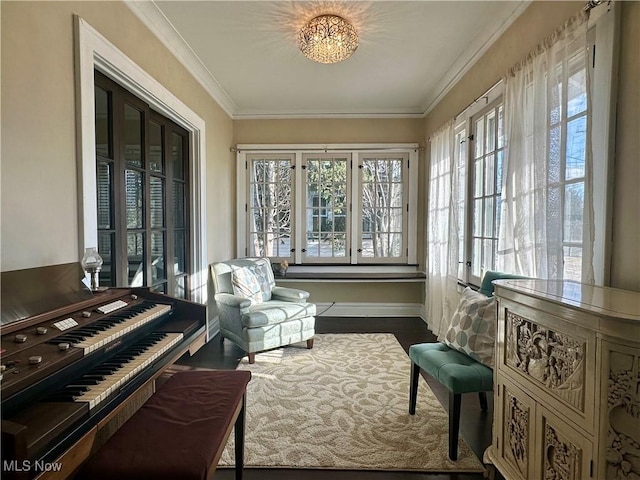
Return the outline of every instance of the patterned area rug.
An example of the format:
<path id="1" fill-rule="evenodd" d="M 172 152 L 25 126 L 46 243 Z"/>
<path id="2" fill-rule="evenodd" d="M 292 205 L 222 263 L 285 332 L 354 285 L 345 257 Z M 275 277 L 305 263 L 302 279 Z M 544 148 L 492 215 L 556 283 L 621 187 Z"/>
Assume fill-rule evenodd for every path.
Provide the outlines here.
<path id="1" fill-rule="evenodd" d="M 245 448 L 245 466 L 265 468 L 341 469 L 436 472 L 481 472 L 483 468 L 479 460 L 461 438 L 459 448 L 459 458 L 455 463 L 448 459 L 448 416 L 424 380 L 420 379 L 416 416 L 408 415 L 410 359 L 392 334 L 322 334 L 316 336 L 313 350 L 307 350 L 304 343 L 257 354 L 255 365 L 249 365 L 246 357 L 238 368 L 250 370 L 253 374 L 247 393 L 247 418 Z M 234 465 L 232 434 L 219 466 Z"/>

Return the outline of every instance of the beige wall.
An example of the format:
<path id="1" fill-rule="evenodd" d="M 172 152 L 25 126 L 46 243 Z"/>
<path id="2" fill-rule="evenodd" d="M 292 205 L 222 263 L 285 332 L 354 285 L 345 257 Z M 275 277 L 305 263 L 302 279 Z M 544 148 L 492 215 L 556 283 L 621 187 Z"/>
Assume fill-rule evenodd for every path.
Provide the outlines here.
<path id="1" fill-rule="evenodd" d="M 620 56 L 618 91 L 616 149 L 613 185 L 613 195 L 611 285 L 618 288 L 640 291 L 640 2 L 636 1 L 622 2 Z"/>
<path id="2" fill-rule="evenodd" d="M 423 143 L 423 119 L 300 119 L 290 120 L 234 120 L 234 144 L 244 144 L 248 143 L 261 144 L 294 143 L 406 143 L 412 142 Z"/>
<path id="3" fill-rule="evenodd" d="M 640 72 L 640 1 L 625 1 L 620 3 L 622 10 L 620 61 L 619 75 L 616 150 L 613 191 L 613 249 L 611 267 L 611 286 L 640 292 L 640 188 L 640 126 L 640 102 L 639 98 Z M 533 3 L 509 28 L 427 116 L 425 124 L 425 138 L 429 138 L 439 127 L 462 110 L 496 83 L 507 70 L 567 19 L 578 12 L 584 2 L 537 1 Z"/>
<path id="4" fill-rule="evenodd" d="M 1 117 L 2 132 L 1 163 L 1 271 L 79 261 L 78 183 L 77 178 L 74 67 L 73 14 L 79 15 L 201 117 L 206 121 L 207 204 L 214 207 L 207 208 L 207 247 L 210 261 L 228 258 L 234 254 L 233 206 L 235 174 L 233 157 L 229 151 L 232 140 L 232 121 L 183 67 L 123 3 L 116 2 L 15 2 L 1 1 L 2 56 Z"/>
<path id="5" fill-rule="evenodd" d="M 378 303 L 389 304 L 394 303 L 421 304 L 424 288 L 424 282 L 368 282 L 364 281 L 358 282 L 341 282 L 337 281 L 327 282 L 297 282 L 289 281 L 280 283 L 276 278 L 276 283 L 285 287 L 298 288 L 310 292 L 312 301 L 318 303 L 329 303 L 333 302 L 344 303 Z"/>

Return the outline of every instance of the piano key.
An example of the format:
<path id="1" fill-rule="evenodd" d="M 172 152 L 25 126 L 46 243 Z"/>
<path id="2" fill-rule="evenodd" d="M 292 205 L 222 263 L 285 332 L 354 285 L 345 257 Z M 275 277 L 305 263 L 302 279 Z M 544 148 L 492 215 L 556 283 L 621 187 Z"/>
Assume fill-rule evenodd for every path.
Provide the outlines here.
<path id="1" fill-rule="evenodd" d="M 173 346 L 181 341 L 183 337 L 183 333 L 165 333 L 161 334 L 153 334 L 141 341 L 148 347 L 141 350 L 137 343 L 121 352 L 128 355 L 133 351 L 139 352 L 131 356 L 131 360 L 122 364 L 119 368 L 114 368 L 110 374 L 101 375 L 105 370 L 102 365 L 87 373 L 89 375 L 104 376 L 103 380 L 94 385 L 88 385 L 83 392 L 76 394 L 75 390 L 81 386 L 76 381 L 69 385 L 70 391 L 65 394 L 73 396 L 73 402 L 88 402 L 90 410 L 94 408 L 112 394 L 117 392 L 120 388 L 157 359 Z"/>
<path id="2" fill-rule="evenodd" d="M 155 304 L 151 302 L 144 302 L 130 307 L 125 311 L 121 311 L 109 317 L 105 317 L 96 322 L 65 333 L 54 340 L 58 343 L 66 342 L 83 349 L 84 355 L 88 354 L 126 334 L 165 314 L 171 310 L 171 305 Z"/>

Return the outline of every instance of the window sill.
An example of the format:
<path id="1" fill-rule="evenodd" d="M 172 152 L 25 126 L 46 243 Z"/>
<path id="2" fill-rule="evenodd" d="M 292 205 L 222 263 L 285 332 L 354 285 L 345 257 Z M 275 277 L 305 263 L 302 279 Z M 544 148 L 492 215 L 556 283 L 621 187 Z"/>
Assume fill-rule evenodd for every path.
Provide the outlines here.
<path id="1" fill-rule="evenodd" d="M 425 273 L 417 270 L 414 266 L 359 266 L 294 266 L 290 267 L 285 276 L 276 276 L 275 279 L 278 283 L 301 282 L 417 282 L 423 283 L 426 278 Z"/>

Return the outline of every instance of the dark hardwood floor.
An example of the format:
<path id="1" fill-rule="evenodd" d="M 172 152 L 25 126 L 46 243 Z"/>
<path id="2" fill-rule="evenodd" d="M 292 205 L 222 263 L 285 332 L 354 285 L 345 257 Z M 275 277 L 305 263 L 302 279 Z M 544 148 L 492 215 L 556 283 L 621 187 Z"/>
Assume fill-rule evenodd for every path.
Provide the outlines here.
<path id="1" fill-rule="evenodd" d="M 406 352 L 413 343 L 436 341 L 435 337 L 426 327 L 425 323 L 419 318 L 365 318 L 319 317 L 316 321 L 316 333 L 393 333 Z M 340 480 L 387 480 L 479 480 L 483 478 L 483 474 L 431 474 L 400 472 L 273 469 L 260 469 L 246 468 L 244 478 L 248 480 L 294 480 L 303 478 L 309 480 L 331 479 Z M 491 393 L 488 395 L 489 411 L 484 413 L 480 408 L 477 394 L 463 395 L 460 429 L 462 437 L 481 460 L 486 447 L 491 443 L 492 401 Z M 223 369 L 235 369 L 245 353 L 229 341 L 222 343 L 215 338 L 203 347 L 192 357 L 185 356 L 177 363 L 199 367 Z M 426 380 L 445 409 L 448 410 L 448 391 L 427 376 Z M 220 469 L 216 471 L 215 478 L 222 480 L 235 478 L 233 469 Z"/>

